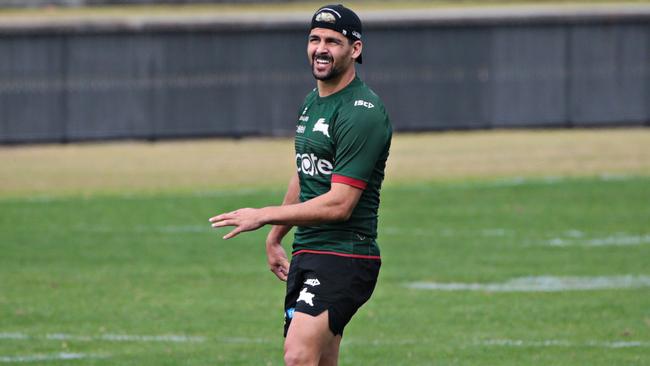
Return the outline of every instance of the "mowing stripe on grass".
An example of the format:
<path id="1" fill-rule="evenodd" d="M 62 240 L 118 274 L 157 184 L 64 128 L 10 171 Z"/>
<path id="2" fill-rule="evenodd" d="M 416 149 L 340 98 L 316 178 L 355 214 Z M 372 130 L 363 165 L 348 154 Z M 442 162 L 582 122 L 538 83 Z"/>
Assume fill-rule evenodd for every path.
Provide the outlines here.
<path id="1" fill-rule="evenodd" d="M 428 237 L 461 237 L 466 236 L 495 237 L 503 237 L 512 235 L 513 231 L 501 228 L 487 228 L 485 229 L 472 231 L 468 230 L 460 231 L 449 229 L 438 229 L 440 230 L 390 226 L 379 227 L 379 235 L 408 235 Z"/>
<path id="2" fill-rule="evenodd" d="M 0 356 L 0 362 L 5 363 L 23 363 L 34 362 L 47 361 L 70 360 L 76 360 L 92 358 L 104 358 L 107 356 L 101 356 L 89 354 L 75 353 L 56 353 L 58 354 L 41 355 L 43 354 L 37 355 L 9 356 Z"/>
<path id="3" fill-rule="evenodd" d="M 619 348 L 646 348 L 650 347 L 650 342 L 636 341 L 596 341 L 572 342 L 565 340 L 549 340 L 533 341 L 510 339 L 493 339 L 495 340 L 490 340 L 478 342 L 478 345 L 485 346 L 519 347 L 585 347 L 608 348 L 616 349 Z"/>
<path id="4" fill-rule="evenodd" d="M 406 284 L 407 287 L 415 289 L 450 291 L 477 291 L 500 292 L 553 292 L 587 290 L 618 289 L 624 289 L 650 287 L 650 276 L 638 276 L 626 275 L 628 276 L 592 277 L 572 277 L 534 276 L 517 278 L 501 283 L 452 283 L 418 282 L 410 283 Z"/>
<path id="5" fill-rule="evenodd" d="M 570 177 L 556 176 L 545 176 L 547 177 L 534 178 L 516 177 L 496 180 L 492 182 L 486 182 L 484 186 L 495 187 L 508 187 L 519 186 L 529 184 L 540 184 L 549 185 L 561 183 L 574 179 Z M 636 177 L 632 175 L 618 174 L 601 174 L 596 177 L 601 181 L 615 181 L 613 182 L 630 180 Z"/>
<path id="6" fill-rule="evenodd" d="M 626 175 L 603 174 L 595 176 L 588 176 L 584 177 L 576 176 L 572 177 L 570 176 L 560 177 L 556 176 L 536 177 L 516 177 L 495 179 L 493 178 L 480 180 L 458 181 L 440 181 L 436 183 L 431 182 L 425 183 L 403 185 L 399 184 L 386 186 L 387 189 L 393 192 L 408 191 L 419 191 L 430 192 L 442 189 L 455 190 L 462 190 L 482 188 L 493 188 L 497 189 L 524 186 L 543 186 L 559 184 L 570 182 L 584 182 L 587 178 L 602 182 L 626 182 L 638 179 L 647 180 L 647 175 Z"/>

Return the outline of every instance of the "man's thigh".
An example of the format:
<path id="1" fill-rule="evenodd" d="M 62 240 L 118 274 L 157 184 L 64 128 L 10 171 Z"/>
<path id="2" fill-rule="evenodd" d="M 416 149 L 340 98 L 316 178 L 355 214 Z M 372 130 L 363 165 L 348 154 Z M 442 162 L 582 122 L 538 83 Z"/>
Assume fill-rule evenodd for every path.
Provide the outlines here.
<path id="1" fill-rule="evenodd" d="M 317 316 L 313 316 L 302 313 L 297 313 L 289 329 L 285 343 L 285 361 L 289 364 L 317 364 L 320 366 L 334 366 L 338 364 L 338 358 L 341 339 L 341 335 L 333 335 L 329 328 L 328 313 L 327 311 Z"/>
<path id="2" fill-rule="evenodd" d="M 314 316 L 300 312 L 295 313 L 288 331 L 285 343 L 285 353 L 291 351 L 303 355 L 308 354 L 310 359 L 319 360 L 322 352 L 329 348 L 328 346 L 332 343 L 335 337 L 329 328 L 328 312 L 326 311 L 317 316 Z"/>

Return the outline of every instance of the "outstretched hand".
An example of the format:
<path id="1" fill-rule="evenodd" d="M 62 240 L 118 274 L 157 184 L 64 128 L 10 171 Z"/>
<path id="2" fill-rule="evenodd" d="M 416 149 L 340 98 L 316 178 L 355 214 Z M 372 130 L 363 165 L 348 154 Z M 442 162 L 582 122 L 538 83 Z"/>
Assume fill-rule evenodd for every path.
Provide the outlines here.
<path id="1" fill-rule="evenodd" d="M 262 218 L 261 209 L 244 208 L 212 217 L 209 220 L 212 227 L 215 228 L 230 226 L 236 227 L 222 238 L 226 240 L 235 236 L 242 232 L 256 230 L 265 224 Z"/>

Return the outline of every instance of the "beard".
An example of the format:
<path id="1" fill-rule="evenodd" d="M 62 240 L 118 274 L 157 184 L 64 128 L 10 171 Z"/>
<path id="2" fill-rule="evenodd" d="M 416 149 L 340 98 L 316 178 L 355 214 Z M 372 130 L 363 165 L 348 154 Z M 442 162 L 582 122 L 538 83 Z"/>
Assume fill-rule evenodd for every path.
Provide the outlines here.
<path id="1" fill-rule="evenodd" d="M 327 81 L 338 78 L 342 74 L 342 70 L 334 63 L 333 57 L 326 55 L 315 55 L 312 59 L 312 73 L 314 77 L 318 80 L 323 81 Z M 324 73 L 321 73 L 316 70 L 317 63 L 316 59 L 326 60 L 330 62 L 330 67 L 328 71 Z"/>

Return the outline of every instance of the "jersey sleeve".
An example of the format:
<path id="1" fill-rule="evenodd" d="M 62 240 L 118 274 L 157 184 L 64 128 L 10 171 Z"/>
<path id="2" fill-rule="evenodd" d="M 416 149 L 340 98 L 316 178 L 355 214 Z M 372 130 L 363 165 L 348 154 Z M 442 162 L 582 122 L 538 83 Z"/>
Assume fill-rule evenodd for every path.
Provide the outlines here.
<path id="1" fill-rule="evenodd" d="M 378 108 L 369 108 L 362 106 L 356 106 L 342 111 L 337 119 L 334 130 L 335 151 L 334 166 L 332 174 L 332 182 L 350 185 L 361 189 L 365 189 L 371 177 L 377 161 L 386 150 L 390 134 L 387 122 L 387 116 Z"/>

